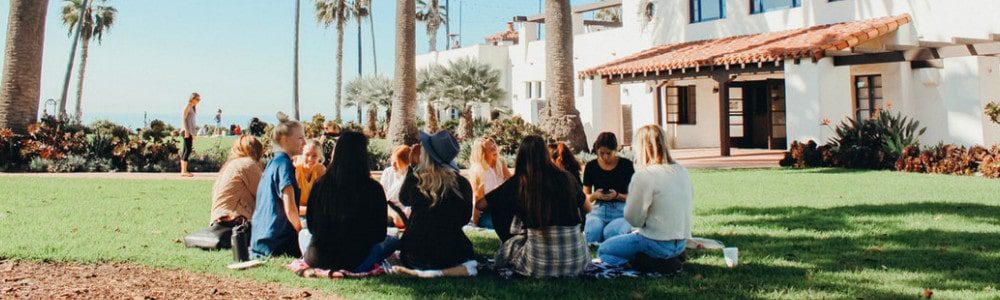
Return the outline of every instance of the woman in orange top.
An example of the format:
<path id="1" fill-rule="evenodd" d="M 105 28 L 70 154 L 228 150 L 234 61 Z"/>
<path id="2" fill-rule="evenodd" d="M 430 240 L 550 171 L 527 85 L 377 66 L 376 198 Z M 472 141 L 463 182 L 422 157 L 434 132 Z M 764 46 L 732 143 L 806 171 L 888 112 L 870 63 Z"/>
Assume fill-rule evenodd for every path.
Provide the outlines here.
<path id="1" fill-rule="evenodd" d="M 303 149 L 302 155 L 298 156 L 295 161 L 295 176 L 301 192 L 299 203 L 300 207 L 299 211 L 301 216 L 305 216 L 307 203 L 313 185 L 319 178 L 325 174 L 326 170 L 325 166 L 323 165 L 324 161 L 322 144 L 318 141 L 314 139 L 310 139 L 306 143 Z"/>

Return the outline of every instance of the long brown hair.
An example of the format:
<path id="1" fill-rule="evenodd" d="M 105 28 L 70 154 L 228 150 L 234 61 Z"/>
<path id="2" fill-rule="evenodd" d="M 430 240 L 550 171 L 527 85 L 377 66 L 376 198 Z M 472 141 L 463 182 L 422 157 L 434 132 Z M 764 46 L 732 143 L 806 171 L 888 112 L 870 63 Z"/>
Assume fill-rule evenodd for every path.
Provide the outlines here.
<path id="1" fill-rule="evenodd" d="M 575 157 L 569 147 L 569 146 L 561 142 L 550 144 L 548 146 L 553 163 L 557 166 L 577 177 L 581 175 L 581 166 L 579 161 Z"/>
<path id="2" fill-rule="evenodd" d="M 528 219 L 526 223 L 542 227 L 551 225 L 553 213 L 553 207 L 567 207 L 561 203 L 554 203 L 558 201 L 563 201 L 571 197 L 559 197 L 570 192 L 567 187 L 578 187 L 577 183 L 570 182 L 566 172 L 552 163 L 545 141 L 539 136 L 532 135 L 525 138 L 519 147 L 517 157 L 514 177 L 519 181 L 519 189 L 518 194 L 526 213 Z"/>
<path id="3" fill-rule="evenodd" d="M 196 98 L 198 102 L 199 100 L 200 102 L 200 94 L 196 92 L 194 94 L 193 92 L 189 98 L 189 101 L 186 107 L 185 107 L 183 116 L 186 118 L 189 113 L 192 109 L 195 109 L 196 103 Z"/>
<path id="4" fill-rule="evenodd" d="M 238 158 L 249 157 L 257 161 L 259 161 L 263 155 L 263 145 L 258 139 L 250 135 L 241 135 L 238 139 L 233 142 L 227 161 L 230 161 Z"/>

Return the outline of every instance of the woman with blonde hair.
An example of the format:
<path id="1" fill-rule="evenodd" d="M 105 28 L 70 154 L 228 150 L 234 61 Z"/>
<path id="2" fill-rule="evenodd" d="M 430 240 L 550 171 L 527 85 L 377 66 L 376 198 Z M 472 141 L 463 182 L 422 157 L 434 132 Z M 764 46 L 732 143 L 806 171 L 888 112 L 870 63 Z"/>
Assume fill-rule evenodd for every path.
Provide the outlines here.
<path id="1" fill-rule="evenodd" d="M 420 131 L 422 149 L 420 162 L 408 173 L 400 190 L 399 199 L 403 205 L 411 206 L 412 210 L 407 228 L 401 240 L 400 255 L 402 266 L 393 267 L 394 272 L 419 277 L 464 276 L 475 276 L 477 263 L 473 258 L 472 244 L 461 228 L 470 221 L 472 210 L 472 189 L 470 183 L 460 175 L 454 160 L 460 149 L 457 140 L 447 131 L 440 131 L 432 136 Z"/>
<path id="2" fill-rule="evenodd" d="M 274 156 L 267 164 L 258 187 L 255 211 L 252 219 L 251 236 L 251 250 L 253 258 L 285 255 L 297 257 L 301 256 L 298 240 L 298 233 L 303 229 L 298 206 L 300 190 L 295 177 L 295 168 L 291 157 L 301 154 L 305 141 L 305 136 L 302 124 L 289 118 L 286 114 L 278 113 L 278 123 L 272 131 L 272 137 Z"/>
<path id="3" fill-rule="evenodd" d="M 220 224 L 230 227 L 235 226 L 245 220 L 250 220 L 253 215 L 258 185 L 263 171 L 260 160 L 263 154 L 263 144 L 253 136 L 240 136 L 232 145 L 227 161 L 221 168 L 213 187 L 212 194 L 211 225 Z"/>
<path id="4" fill-rule="evenodd" d="M 301 155 L 296 156 L 294 163 L 296 180 L 300 189 L 299 205 L 300 211 L 300 215 L 304 217 L 306 214 L 306 210 L 310 193 L 314 183 L 318 181 L 321 176 L 326 173 L 325 160 L 323 153 L 323 146 L 317 139 L 309 139 L 303 148 Z"/>
<path id="5" fill-rule="evenodd" d="M 198 131 L 198 127 L 196 123 L 196 107 L 200 102 L 200 95 L 197 93 L 192 93 L 182 115 L 182 133 L 183 143 L 180 159 L 180 172 L 182 177 L 193 177 L 193 174 L 188 172 L 188 163 L 193 147 L 194 137 Z"/>
<path id="6" fill-rule="evenodd" d="M 648 125 L 638 129 L 635 140 L 635 157 L 636 171 L 631 181 L 624 211 L 624 218 L 633 226 L 638 228 L 637 232 L 614 237 L 606 241 L 600 246 L 598 253 L 602 262 L 614 266 L 620 266 L 633 261 L 633 267 L 637 258 L 652 259 L 655 266 L 671 265 L 667 260 L 679 257 L 684 252 L 686 240 L 691 238 L 691 229 L 693 210 L 693 188 L 687 170 L 672 158 L 666 142 L 664 131 L 658 125 Z"/>
<path id="7" fill-rule="evenodd" d="M 490 138 L 486 137 L 482 137 L 475 140 L 472 146 L 469 161 L 469 179 L 473 189 L 473 198 L 475 202 L 479 202 L 484 201 L 485 195 L 498 187 L 511 177 L 511 172 L 507 167 L 505 162 L 500 158 L 496 143 Z M 471 224 L 478 227 L 491 229 L 494 228 L 494 219 L 491 213 L 487 211 L 474 210 L 472 215 Z M 509 223 L 503 221 L 508 227 Z M 496 226 L 503 226 L 501 223 Z"/>

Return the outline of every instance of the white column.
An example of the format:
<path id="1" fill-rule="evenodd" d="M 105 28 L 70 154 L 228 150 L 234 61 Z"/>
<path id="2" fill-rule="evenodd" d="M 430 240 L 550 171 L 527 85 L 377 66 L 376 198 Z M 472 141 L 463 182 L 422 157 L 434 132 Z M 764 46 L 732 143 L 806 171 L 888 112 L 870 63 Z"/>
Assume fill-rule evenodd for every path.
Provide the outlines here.
<path id="1" fill-rule="evenodd" d="M 813 140 L 820 144 L 827 142 L 834 136 L 833 127 L 841 121 L 852 115 L 851 76 L 849 67 L 834 67 L 832 58 L 824 58 L 815 63 L 807 59 L 796 64 L 791 60 L 786 60 L 784 64 L 786 96 L 786 117 L 788 145 L 795 141 L 802 141 Z M 825 119 L 831 120 L 831 124 L 826 126 L 821 123 Z"/>

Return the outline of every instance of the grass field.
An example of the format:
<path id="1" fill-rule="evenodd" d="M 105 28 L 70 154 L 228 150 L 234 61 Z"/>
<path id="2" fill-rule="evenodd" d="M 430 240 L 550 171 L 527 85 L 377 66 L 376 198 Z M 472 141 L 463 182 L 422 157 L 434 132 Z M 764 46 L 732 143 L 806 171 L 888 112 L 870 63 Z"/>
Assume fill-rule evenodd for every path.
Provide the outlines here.
<path id="1" fill-rule="evenodd" d="M 1000 298 L 1000 185 L 1000 181 L 979 178 L 881 172 L 858 172 L 829 169 L 791 170 L 692 171 L 696 192 L 694 235 L 721 240 L 740 249 L 740 267 L 726 269 L 720 252 L 693 251 L 685 274 L 677 278 L 596 280 L 572 279 L 502 281 L 486 273 L 475 279 L 419 280 L 395 277 L 336 281 L 300 279 L 282 267 L 289 259 L 272 260 L 266 266 L 238 273 L 224 268 L 231 258 L 230 252 L 213 252 L 185 249 L 178 241 L 186 234 L 207 225 L 211 182 L 72 179 L 48 179 L 0 176 L 0 257 L 24 260 L 98 262 L 125 261 L 162 268 L 184 269 L 238 278 L 247 278 L 321 290 L 351 298 L 651 298 L 905 298 L 914 299 L 930 288 L 938 299 Z M 492 235 L 472 234 L 478 255 L 490 255 L 499 243 Z"/>

